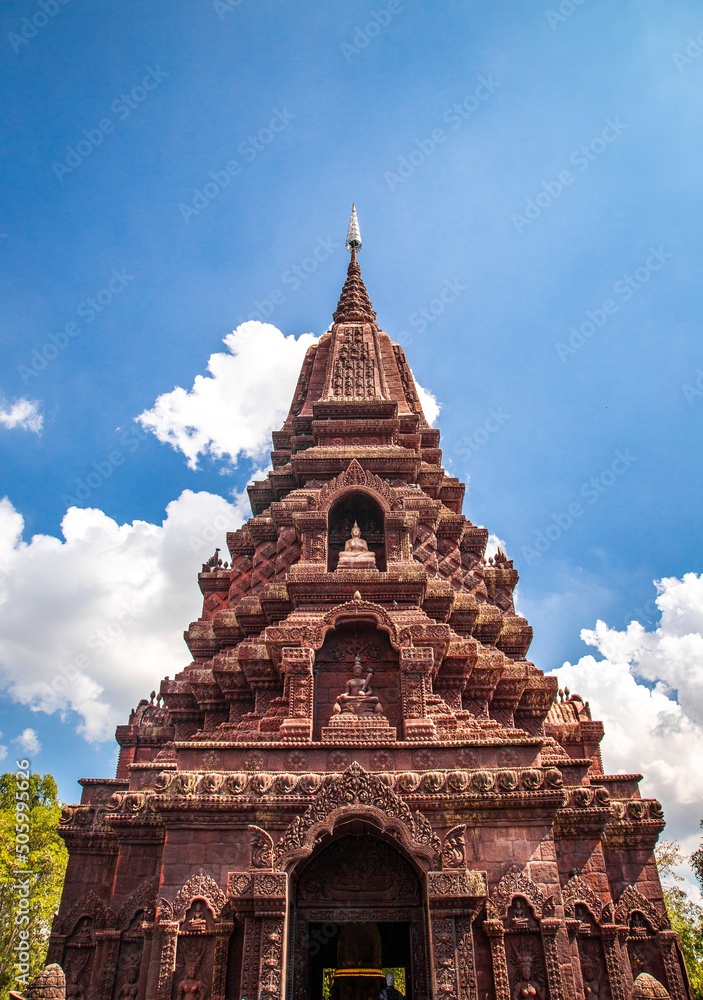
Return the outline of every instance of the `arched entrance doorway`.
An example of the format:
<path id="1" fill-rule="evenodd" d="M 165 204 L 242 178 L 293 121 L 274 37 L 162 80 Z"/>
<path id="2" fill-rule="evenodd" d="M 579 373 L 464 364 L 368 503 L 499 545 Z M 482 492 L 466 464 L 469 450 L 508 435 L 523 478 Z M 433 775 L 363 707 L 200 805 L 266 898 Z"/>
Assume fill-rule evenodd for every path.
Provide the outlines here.
<path id="1" fill-rule="evenodd" d="M 292 893 L 292 998 L 299 1000 L 378 1000 L 379 977 L 352 974 L 355 968 L 373 969 L 377 962 L 382 970 L 393 970 L 405 996 L 414 1000 L 427 1000 L 427 935 L 422 882 L 417 871 L 395 846 L 372 834 L 360 824 L 351 824 L 334 840 L 304 862 L 297 872 Z M 346 971 L 333 985 L 334 972 L 339 969 Z"/>

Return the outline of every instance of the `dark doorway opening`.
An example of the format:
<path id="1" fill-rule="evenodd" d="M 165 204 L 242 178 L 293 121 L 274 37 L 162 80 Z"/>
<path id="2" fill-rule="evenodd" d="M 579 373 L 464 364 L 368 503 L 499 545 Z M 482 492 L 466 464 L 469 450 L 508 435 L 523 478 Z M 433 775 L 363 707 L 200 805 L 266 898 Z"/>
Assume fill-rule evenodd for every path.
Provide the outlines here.
<path id="1" fill-rule="evenodd" d="M 328 1000 L 336 996 L 330 988 L 331 971 L 337 968 L 339 937 L 342 927 L 350 925 L 331 922 L 313 922 L 308 925 L 308 946 L 310 951 L 309 974 L 309 1000 Z M 381 965 L 384 972 L 392 971 L 396 977 L 396 985 L 408 1000 L 412 1000 L 412 969 L 410 921 L 380 921 L 375 924 L 381 937 Z M 369 997 L 340 996 L 338 1000 L 378 1000 L 378 989 Z M 349 983 L 348 992 L 353 994 L 355 984 Z"/>

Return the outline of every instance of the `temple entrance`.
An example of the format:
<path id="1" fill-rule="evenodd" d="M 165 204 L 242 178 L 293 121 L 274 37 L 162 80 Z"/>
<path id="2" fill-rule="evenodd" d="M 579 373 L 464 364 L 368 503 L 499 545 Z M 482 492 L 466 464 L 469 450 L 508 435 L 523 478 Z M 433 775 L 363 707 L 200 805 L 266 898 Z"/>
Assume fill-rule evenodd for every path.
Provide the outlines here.
<path id="1" fill-rule="evenodd" d="M 295 904 L 292 922 L 292 999 L 297 1000 L 377 1000 L 387 972 L 393 972 L 397 988 L 407 999 L 424 1000 L 427 996 L 427 965 L 426 926 L 420 877 L 408 860 L 391 844 L 362 832 L 347 832 L 311 858 L 299 874 L 294 896 Z"/>

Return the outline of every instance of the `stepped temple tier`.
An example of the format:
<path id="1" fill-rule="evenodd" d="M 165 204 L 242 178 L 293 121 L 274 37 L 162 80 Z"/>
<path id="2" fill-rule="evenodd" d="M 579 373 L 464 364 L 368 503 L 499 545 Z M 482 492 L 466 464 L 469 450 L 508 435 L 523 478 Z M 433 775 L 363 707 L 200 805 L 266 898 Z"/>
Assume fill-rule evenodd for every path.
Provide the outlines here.
<path id="1" fill-rule="evenodd" d="M 253 517 L 227 535 L 228 561 L 216 552 L 199 573 L 203 613 L 184 633 L 193 660 L 117 728 L 120 757 L 115 779 L 84 779 L 81 804 L 65 808 L 60 829 L 70 851 L 68 873 L 47 961 L 62 967 L 70 1000 L 378 1000 L 627 1000 L 649 996 L 690 997 L 678 942 L 667 918 L 652 851 L 664 824 L 660 802 L 639 796 L 639 775 L 604 775 L 599 746 L 604 730 L 580 697 L 559 692 L 557 682 L 527 659 L 533 630 L 514 608 L 517 572 L 504 553 L 485 559 L 488 532 L 462 515 L 464 484 L 443 470 L 439 431 L 428 425 L 404 351 L 379 326 L 357 262 L 361 241 L 354 212 L 346 242 L 352 257 L 332 325 L 305 357 L 287 419 L 273 435 L 272 472 L 249 487 Z"/>

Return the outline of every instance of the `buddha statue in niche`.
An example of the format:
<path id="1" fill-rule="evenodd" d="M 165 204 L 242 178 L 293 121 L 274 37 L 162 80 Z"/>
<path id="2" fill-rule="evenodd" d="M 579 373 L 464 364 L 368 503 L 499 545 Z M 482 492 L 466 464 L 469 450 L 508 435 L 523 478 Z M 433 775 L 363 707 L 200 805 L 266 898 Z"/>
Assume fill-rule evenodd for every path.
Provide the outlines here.
<path id="1" fill-rule="evenodd" d="M 351 537 L 346 541 L 344 549 L 339 555 L 337 569 L 376 569 L 376 562 L 374 553 L 369 551 L 367 542 L 361 536 L 361 530 L 355 520 L 351 533 Z"/>
<path id="2" fill-rule="evenodd" d="M 383 708 L 378 698 L 374 695 L 369 685 L 374 670 L 369 669 L 366 679 L 362 677 L 363 670 L 360 655 L 356 654 L 353 668 L 353 675 L 346 683 L 344 692 L 337 697 L 332 713 L 332 721 L 341 716 L 354 716 L 361 717 L 378 716 L 383 714 Z"/>

